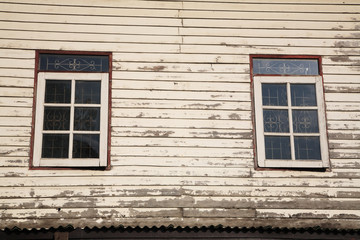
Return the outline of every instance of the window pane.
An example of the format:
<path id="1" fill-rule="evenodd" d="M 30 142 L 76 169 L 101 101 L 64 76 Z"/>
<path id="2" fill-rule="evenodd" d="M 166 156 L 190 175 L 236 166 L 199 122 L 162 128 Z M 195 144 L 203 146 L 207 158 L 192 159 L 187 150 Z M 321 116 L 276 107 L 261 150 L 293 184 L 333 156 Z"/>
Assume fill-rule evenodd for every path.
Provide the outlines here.
<path id="1" fill-rule="evenodd" d="M 75 103 L 92 104 L 100 104 L 100 96 L 101 82 L 99 81 L 76 81 L 75 92 Z"/>
<path id="2" fill-rule="evenodd" d="M 286 84 L 262 84 L 262 95 L 263 105 L 268 106 L 286 106 L 288 105 L 287 100 L 287 95 Z"/>
<path id="3" fill-rule="evenodd" d="M 74 126 L 74 130 L 98 131 L 100 128 L 100 108 L 96 107 L 90 108 L 76 107 L 75 109 Z"/>
<path id="4" fill-rule="evenodd" d="M 318 115 L 317 110 L 293 110 L 292 114 L 293 120 L 293 128 L 295 133 L 317 133 L 319 132 L 318 119 Z"/>
<path id="5" fill-rule="evenodd" d="M 45 107 L 44 112 L 44 122 L 43 129 L 46 130 L 69 130 L 70 122 L 70 108 L 68 107 Z"/>
<path id="6" fill-rule="evenodd" d="M 253 73 L 256 74 L 282 75 L 319 75 L 318 63 L 318 59 L 253 59 Z"/>
<path id="7" fill-rule="evenodd" d="M 76 158 L 99 158 L 99 135 L 97 134 L 74 134 L 73 147 L 73 157 Z"/>
<path id="8" fill-rule="evenodd" d="M 289 126 L 288 111 L 286 110 L 263 110 L 264 127 L 264 131 L 267 132 L 289 132 Z"/>
<path id="9" fill-rule="evenodd" d="M 78 72 L 82 71 L 89 72 L 109 72 L 109 56 L 91 55 L 77 55 L 55 54 L 40 54 L 40 67 L 39 65 L 40 70 L 55 71 L 65 71 Z"/>
<path id="10" fill-rule="evenodd" d="M 65 80 L 46 80 L 45 99 L 45 103 L 70 103 L 71 95 L 71 81 Z"/>
<path id="11" fill-rule="evenodd" d="M 69 135 L 67 134 L 43 134 L 42 156 L 42 158 L 68 158 L 69 140 Z"/>
<path id="12" fill-rule="evenodd" d="M 314 136 L 316 137 L 296 137 L 294 138 L 295 148 L 295 155 L 296 159 L 304 159 L 321 160 L 320 144 L 320 140 L 319 137 Z"/>
<path id="13" fill-rule="evenodd" d="M 274 136 L 265 136 L 265 149 L 266 159 L 291 159 L 290 141 L 290 137 Z"/>
<path id="14" fill-rule="evenodd" d="M 315 85 L 311 84 L 291 84 L 291 98 L 292 106 L 317 106 L 316 99 Z"/>

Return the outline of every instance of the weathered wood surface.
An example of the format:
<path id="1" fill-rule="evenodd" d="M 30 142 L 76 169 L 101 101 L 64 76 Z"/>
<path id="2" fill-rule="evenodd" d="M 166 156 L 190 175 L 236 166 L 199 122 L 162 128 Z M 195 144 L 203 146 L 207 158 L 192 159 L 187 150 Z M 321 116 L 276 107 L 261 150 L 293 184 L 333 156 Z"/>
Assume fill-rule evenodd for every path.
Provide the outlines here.
<path id="1" fill-rule="evenodd" d="M 65 226 L 71 223 L 74 227 L 123 225 L 130 226 L 159 226 L 163 225 L 186 226 L 218 225 L 243 227 L 262 226 L 291 227 L 359 228 L 360 220 L 360 85 L 359 2 L 354 0 L 270 0 L 265 2 L 258 0 L 186 0 L 182 1 L 98 0 L 59 1 L 55 0 L 2 0 L 0 4 L 0 219 L 0 227 L 32 228 Z M 34 89 L 35 49 L 89 51 L 108 51 L 113 53 L 111 130 L 111 167 L 110 171 L 92 170 L 28 170 Z M 281 170 L 261 171 L 255 169 L 250 69 L 249 54 L 322 55 L 325 98 L 331 170 L 326 172 Z"/>

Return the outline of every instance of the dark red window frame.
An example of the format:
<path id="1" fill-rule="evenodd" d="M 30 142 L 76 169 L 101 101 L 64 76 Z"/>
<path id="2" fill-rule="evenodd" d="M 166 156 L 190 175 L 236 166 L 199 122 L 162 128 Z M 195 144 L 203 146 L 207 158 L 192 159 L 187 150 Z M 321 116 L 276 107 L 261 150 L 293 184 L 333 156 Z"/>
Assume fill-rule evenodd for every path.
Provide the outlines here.
<path id="1" fill-rule="evenodd" d="M 81 51 L 69 51 L 47 50 L 36 50 L 35 55 L 34 84 L 33 100 L 32 113 L 31 136 L 30 145 L 30 150 L 29 169 L 32 170 L 68 170 L 90 169 L 99 170 L 110 170 L 111 166 L 111 160 L 110 156 L 111 150 L 111 121 L 112 91 L 111 93 L 112 85 L 112 52 L 103 52 Z M 68 55 L 91 55 L 108 56 L 109 60 L 109 74 L 108 109 L 108 135 L 107 144 L 108 142 L 107 151 L 107 165 L 104 169 L 104 167 L 34 167 L 33 164 L 34 139 L 35 128 L 36 108 L 36 102 L 37 98 L 36 94 L 38 78 L 38 72 L 55 72 L 51 71 L 40 70 L 39 67 L 40 54 L 45 54 Z M 67 71 L 55 71 L 58 72 L 63 72 L 72 73 Z M 88 71 L 82 71 L 82 73 L 88 73 Z"/>
<path id="2" fill-rule="evenodd" d="M 319 169 L 299 168 L 277 168 L 259 167 L 257 160 L 257 154 L 256 149 L 257 145 L 256 141 L 255 122 L 255 117 L 254 94 L 254 86 L 253 88 L 254 80 L 254 76 L 297 76 L 293 75 L 269 74 L 253 74 L 253 59 L 300 59 L 298 60 L 305 59 L 318 60 L 319 74 L 316 76 L 321 76 L 322 80 L 322 84 L 324 85 L 324 82 L 322 66 L 322 57 L 317 55 L 283 55 L 261 54 L 249 54 L 250 66 L 251 93 L 252 122 L 253 126 L 253 145 L 254 161 L 254 165 L 255 170 L 264 171 L 290 171 L 288 170 L 295 171 L 301 171 L 305 170 L 309 171 L 331 171 L 331 163 L 329 168 L 324 169 L 320 168 Z M 326 132 L 328 135 L 328 128 L 326 124 Z M 325 98 L 324 91 L 323 96 L 324 100 Z M 325 113 L 326 111 L 326 105 L 325 107 Z M 325 117 L 326 120 L 326 114 Z"/>

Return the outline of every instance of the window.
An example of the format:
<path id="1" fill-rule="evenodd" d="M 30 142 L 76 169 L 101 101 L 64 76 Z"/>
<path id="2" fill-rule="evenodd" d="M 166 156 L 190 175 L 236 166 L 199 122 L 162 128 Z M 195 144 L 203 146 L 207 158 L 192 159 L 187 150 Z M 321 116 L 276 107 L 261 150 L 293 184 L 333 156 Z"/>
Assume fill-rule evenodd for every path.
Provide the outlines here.
<path id="1" fill-rule="evenodd" d="M 252 56 L 253 76 L 253 85 L 255 116 L 256 146 L 257 163 L 259 167 L 278 168 L 324 168 L 329 167 L 327 138 L 326 131 L 325 110 L 323 96 L 323 89 L 322 78 L 319 74 L 319 58 L 304 59 L 276 58 L 257 58 Z"/>
<path id="2" fill-rule="evenodd" d="M 108 162 L 108 112 L 109 76 L 109 56 L 93 55 L 50 54 L 46 53 L 40 53 L 38 58 L 39 60 L 37 77 L 36 94 L 35 126 L 32 165 L 35 167 L 106 167 Z"/>

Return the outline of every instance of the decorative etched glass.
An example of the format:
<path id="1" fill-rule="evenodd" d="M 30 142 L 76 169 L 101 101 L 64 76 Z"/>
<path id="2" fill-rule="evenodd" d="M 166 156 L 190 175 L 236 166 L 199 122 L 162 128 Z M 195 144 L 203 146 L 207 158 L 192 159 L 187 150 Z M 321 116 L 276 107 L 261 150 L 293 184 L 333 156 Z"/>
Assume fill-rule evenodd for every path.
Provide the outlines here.
<path id="1" fill-rule="evenodd" d="M 99 156 L 99 135 L 97 134 L 74 134 L 73 147 L 73 157 L 76 158 L 98 158 Z"/>
<path id="2" fill-rule="evenodd" d="M 290 137 L 284 136 L 265 136 L 265 151 L 266 159 L 291 159 L 290 141 Z"/>
<path id="3" fill-rule="evenodd" d="M 100 104 L 101 81 L 76 81 L 75 92 L 75 103 L 90 104 Z"/>
<path id="4" fill-rule="evenodd" d="M 292 114 L 293 120 L 293 128 L 295 133 L 319 133 L 318 116 L 317 110 L 293 110 Z"/>
<path id="5" fill-rule="evenodd" d="M 266 106 L 286 106 L 288 105 L 287 100 L 287 95 L 286 84 L 262 84 L 262 97 L 263 105 Z"/>
<path id="6" fill-rule="evenodd" d="M 43 134 L 42 156 L 42 158 L 68 158 L 69 146 L 69 135 L 67 134 Z"/>
<path id="7" fill-rule="evenodd" d="M 307 159 L 316 160 L 321 160 L 320 140 L 318 136 L 303 136 L 301 137 L 294 137 L 295 151 L 295 158 L 301 160 L 309 160 Z"/>
<path id="8" fill-rule="evenodd" d="M 264 131 L 267 132 L 289 132 L 289 124 L 288 111 L 286 110 L 263 110 L 264 127 Z"/>
<path id="9" fill-rule="evenodd" d="M 45 107 L 44 112 L 44 122 L 43 129 L 46 130 L 69 130 L 70 122 L 70 107 Z"/>
<path id="10" fill-rule="evenodd" d="M 68 71 L 77 72 L 109 72 L 109 56 L 93 55 L 77 55 L 55 54 L 47 54 L 43 53 L 45 54 L 40 54 L 39 59 L 40 59 L 39 70 L 52 71 L 65 71 L 70 72 Z"/>
<path id="11" fill-rule="evenodd" d="M 317 106 L 316 97 L 315 85 L 313 84 L 291 84 L 291 102 L 292 106 Z"/>
<path id="12" fill-rule="evenodd" d="M 91 131 L 98 131 L 100 128 L 100 108 L 96 107 L 89 108 L 81 107 L 77 107 L 75 108 L 74 121 L 74 130 Z"/>
<path id="13" fill-rule="evenodd" d="M 318 63 L 318 59 L 277 59 L 267 58 L 269 59 L 261 58 L 253 58 L 253 73 L 256 74 L 279 75 L 319 75 Z"/>
<path id="14" fill-rule="evenodd" d="M 71 81 L 67 80 L 46 80 L 45 101 L 45 103 L 70 103 L 71 99 Z"/>

